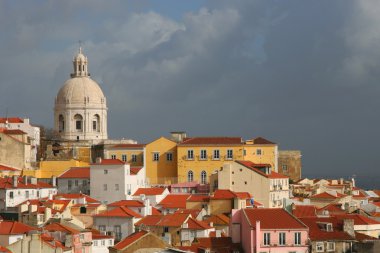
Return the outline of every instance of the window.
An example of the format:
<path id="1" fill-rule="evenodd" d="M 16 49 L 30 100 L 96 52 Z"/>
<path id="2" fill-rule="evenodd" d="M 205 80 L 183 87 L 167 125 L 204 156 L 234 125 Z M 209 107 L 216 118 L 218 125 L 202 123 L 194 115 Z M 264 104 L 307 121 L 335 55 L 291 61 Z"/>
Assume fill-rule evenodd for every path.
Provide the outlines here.
<path id="1" fill-rule="evenodd" d="M 282 171 L 284 172 L 288 172 L 288 166 L 286 165 L 282 165 Z"/>
<path id="2" fill-rule="evenodd" d="M 59 115 L 59 132 L 63 132 L 64 130 L 64 119 L 63 115 Z"/>
<path id="3" fill-rule="evenodd" d="M 207 182 L 207 175 L 206 171 L 202 171 L 201 174 L 201 184 L 206 184 Z"/>
<path id="4" fill-rule="evenodd" d="M 113 246 L 112 240 L 109 240 L 109 245 L 112 246 Z"/>
<path id="5" fill-rule="evenodd" d="M 329 232 L 333 231 L 333 227 L 331 223 L 327 223 L 326 226 L 326 231 L 331 231 Z"/>
<path id="6" fill-rule="evenodd" d="M 270 244 L 270 233 L 264 233 L 264 246 L 269 246 Z"/>
<path id="7" fill-rule="evenodd" d="M 96 114 L 95 116 L 94 114 L 92 121 L 92 125 L 93 131 L 98 132 L 100 131 L 100 116 Z"/>
<path id="8" fill-rule="evenodd" d="M 108 170 L 104 170 L 104 174 L 108 174 Z"/>
<path id="9" fill-rule="evenodd" d="M 115 191 L 119 191 L 119 184 L 115 184 Z"/>
<path id="10" fill-rule="evenodd" d="M 287 235 L 283 232 L 280 232 L 279 235 L 279 245 L 285 245 L 286 239 L 285 235 Z"/>
<path id="11" fill-rule="evenodd" d="M 324 243 L 322 242 L 316 242 L 316 252 L 324 252 Z"/>
<path id="12" fill-rule="evenodd" d="M 124 154 L 122 156 L 122 161 L 125 162 L 127 161 L 127 156 L 128 155 Z"/>
<path id="13" fill-rule="evenodd" d="M 333 242 L 327 242 L 327 250 L 328 252 L 333 251 L 335 251 L 335 243 Z"/>
<path id="14" fill-rule="evenodd" d="M 294 240 L 294 244 L 297 245 L 301 245 L 301 232 L 295 232 Z"/>
<path id="15" fill-rule="evenodd" d="M 218 150 L 214 150 L 213 157 L 214 160 L 219 160 L 220 158 L 220 151 Z"/>
<path id="16" fill-rule="evenodd" d="M 103 190 L 106 191 L 107 191 L 107 184 L 103 184 Z"/>
<path id="17" fill-rule="evenodd" d="M 101 240 L 101 246 L 105 246 L 105 240 Z"/>
<path id="18" fill-rule="evenodd" d="M 120 225 L 116 225 L 114 226 L 115 240 L 119 241 L 120 239 L 121 241 L 122 235 L 121 231 L 121 227 Z"/>
<path id="19" fill-rule="evenodd" d="M 207 158 L 207 151 L 205 150 L 201 150 L 200 153 L 200 159 L 202 160 L 206 160 Z"/>
<path id="20" fill-rule="evenodd" d="M 133 153 L 132 158 L 132 162 L 137 162 L 137 155 L 134 155 Z"/>
<path id="21" fill-rule="evenodd" d="M 106 226 L 104 225 L 99 225 L 98 227 L 99 231 L 106 231 Z"/>
<path id="22" fill-rule="evenodd" d="M 262 155 L 262 150 L 261 149 L 257 149 L 256 151 L 256 155 Z"/>
<path id="23" fill-rule="evenodd" d="M 111 159 L 116 159 L 116 155 L 111 155 Z"/>
<path id="24" fill-rule="evenodd" d="M 78 180 L 76 180 L 74 181 L 75 185 L 76 186 L 80 185 L 79 184 Z"/>
<path id="25" fill-rule="evenodd" d="M 75 125 L 75 129 L 78 131 L 82 131 L 82 129 L 83 125 L 82 127 L 83 117 L 81 115 L 77 114 L 74 117 Z"/>
<path id="26" fill-rule="evenodd" d="M 188 182 L 192 182 L 193 180 L 193 173 L 190 169 L 190 171 L 188 171 Z"/>
<path id="27" fill-rule="evenodd" d="M 80 212 L 81 214 L 85 214 L 86 212 L 86 208 L 87 207 L 84 206 L 80 207 Z"/>
<path id="28" fill-rule="evenodd" d="M 26 191 L 26 198 L 29 198 L 29 191 Z"/>
<path id="29" fill-rule="evenodd" d="M 167 161 L 172 161 L 173 159 L 173 153 L 167 153 L 166 156 Z"/>
<path id="30" fill-rule="evenodd" d="M 164 233 L 165 233 L 169 232 L 169 228 L 168 227 L 164 227 Z"/>
<path id="31" fill-rule="evenodd" d="M 159 161 L 159 152 L 154 152 L 153 155 L 153 161 Z"/>
<path id="32" fill-rule="evenodd" d="M 193 160 L 194 158 L 194 151 L 192 150 L 188 150 L 187 153 L 187 160 Z"/>
<path id="33" fill-rule="evenodd" d="M 227 159 L 229 160 L 233 159 L 233 150 L 232 149 L 228 149 L 227 152 Z"/>
<path id="34" fill-rule="evenodd" d="M 11 191 L 9 194 L 10 199 L 13 199 L 14 195 L 15 194 Z"/>
<path id="35" fill-rule="evenodd" d="M 72 188 L 72 181 L 70 180 L 68 180 L 68 190 L 71 190 Z"/>

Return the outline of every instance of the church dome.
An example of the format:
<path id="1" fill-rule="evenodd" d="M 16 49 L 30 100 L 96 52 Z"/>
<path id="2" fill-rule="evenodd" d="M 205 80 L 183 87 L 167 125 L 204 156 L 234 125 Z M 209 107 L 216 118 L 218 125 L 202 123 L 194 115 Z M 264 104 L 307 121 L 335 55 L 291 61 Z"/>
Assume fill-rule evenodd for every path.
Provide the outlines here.
<path id="1" fill-rule="evenodd" d="M 75 77 L 66 81 L 59 91 L 57 95 L 56 104 L 81 104 L 79 105 L 88 104 L 105 104 L 105 97 L 101 89 L 97 83 L 88 77 Z"/>

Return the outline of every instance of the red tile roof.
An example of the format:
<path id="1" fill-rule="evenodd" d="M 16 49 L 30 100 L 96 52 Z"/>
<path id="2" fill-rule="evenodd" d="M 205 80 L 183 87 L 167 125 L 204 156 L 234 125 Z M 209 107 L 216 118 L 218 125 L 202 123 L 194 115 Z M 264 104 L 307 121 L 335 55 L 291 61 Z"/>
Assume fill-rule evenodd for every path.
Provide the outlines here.
<path id="1" fill-rule="evenodd" d="M 101 159 L 100 163 L 92 163 L 92 165 L 122 165 L 126 164 L 126 163 L 118 159 Z"/>
<path id="2" fill-rule="evenodd" d="M 298 218 L 305 217 L 315 217 L 317 216 L 316 211 L 316 207 L 313 205 L 293 205 L 292 214 Z"/>
<path id="3" fill-rule="evenodd" d="M 266 139 L 261 137 L 256 137 L 258 138 L 255 138 L 251 141 L 253 141 L 253 144 L 277 144 Z"/>
<path id="4" fill-rule="evenodd" d="M 202 252 L 206 249 L 211 249 L 212 252 L 225 253 L 239 252 L 243 252 L 239 244 L 237 243 L 232 243 L 232 241 L 231 237 L 207 237 L 205 238 L 197 238 L 197 242 L 193 242 L 192 246 L 179 246 L 178 248 L 185 251 L 196 252 Z"/>
<path id="5" fill-rule="evenodd" d="M 72 167 L 59 176 L 59 178 L 84 178 L 89 179 L 90 177 L 90 167 Z"/>
<path id="6" fill-rule="evenodd" d="M 242 138 L 240 137 L 192 137 L 190 138 L 185 138 L 183 142 L 177 145 L 180 145 L 178 146 L 193 145 L 241 145 L 242 143 Z"/>
<path id="7" fill-rule="evenodd" d="M 210 196 L 206 195 L 194 195 L 194 194 L 190 196 L 187 200 L 187 202 L 209 202 L 210 198 Z"/>
<path id="8" fill-rule="evenodd" d="M 12 129 L 0 128 L 0 132 L 5 133 L 3 134 L 14 135 L 24 135 L 27 133 L 23 131 L 18 129 Z"/>
<path id="9" fill-rule="evenodd" d="M 260 221 L 261 229 L 306 229 L 307 227 L 295 217 L 283 209 L 279 208 L 262 208 L 258 209 L 243 209 L 245 215 L 249 222 L 254 229 L 256 225 L 256 221 Z"/>
<path id="10" fill-rule="evenodd" d="M 195 209 L 181 209 L 174 212 L 175 213 L 177 214 L 178 213 L 190 214 L 193 218 L 196 218 L 199 214 L 201 210 Z"/>
<path id="11" fill-rule="evenodd" d="M 68 226 L 66 226 L 60 223 L 52 223 L 43 227 L 43 230 L 54 232 L 58 231 L 65 232 L 71 234 L 79 234 L 80 232 L 81 231 L 72 228 Z"/>
<path id="12" fill-rule="evenodd" d="M 8 235 L 25 234 L 29 232 L 30 231 L 37 230 L 37 229 L 30 226 L 24 224 L 20 222 L 14 221 L 0 221 L 0 235 Z"/>
<path id="13" fill-rule="evenodd" d="M 143 217 L 139 214 L 135 212 L 124 206 L 120 206 L 120 207 L 107 211 L 103 212 L 99 214 L 93 215 L 95 217 L 115 217 L 132 218 L 139 218 Z"/>
<path id="14" fill-rule="evenodd" d="M 162 214 L 161 211 L 154 207 L 152 207 L 152 215 L 161 215 Z"/>
<path id="15" fill-rule="evenodd" d="M 149 233 L 145 231 L 140 231 L 132 234 L 125 238 L 121 241 L 115 245 L 113 247 L 117 249 L 118 250 L 122 250 L 128 246 L 135 242 L 143 237 Z"/>
<path id="16" fill-rule="evenodd" d="M 23 170 L 18 169 L 3 165 L 0 165 L 0 171 L 21 171 Z"/>
<path id="17" fill-rule="evenodd" d="M 147 196 L 158 195 L 162 195 L 166 188 L 140 188 L 136 190 L 136 192 L 132 195 L 135 196 L 141 196 L 139 195 L 143 194 Z"/>
<path id="18" fill-rule="evenodd" d="M 218 214 L 216 215 L 212 215 L 208 218 L 204 220 L 204 221 L 208 223 L 213 222 L 214 226 L 217 225 L 225 225 L 223 226 L 229 225 L 230 219 L 230 218 L 223 214 Z"/>
<path id="19" fill-rule="evenodd" d="M 0 246 L 0 252 L 3 253 L 12 253 L 10 250 L 2 246 Z"/>
<path id="20" fill-rule="evenodd" d="M 121 200 L 119 201 L 118 201 L 108 204 L 108 206 L 113 207 L 118 207 L 122 206 L 131 207 L 145 207 L 144 203 L 138 200 Z"/>
<path id="21" fill-rule="evenodd" d="M 131 175 L 135 175 L 139 173 L 138 172 L 143 168 L 141 167 L 131 167 L 130 169 Z"/>
<path id="22" fill-rule="evenodd" d="M 0 178 L 0 189 L 30 189 L 49 188 L 55 188 L 51 185 L 43 182 L 37 182 L 37 184 L 32 184 L 28 182 L 27 184 L 24 183 L 24 179 L 22 177 L 18 177 L 17 183 L 17 187 L 14 187 L 13 184 L 13 177 L 10 177 L 6 178 Z"/>
<path id="23" fill-rule="evenodd" d="M 306 217 L 304 218 L 300 218 L 301 221 L 309 227 L 309 234 L 310 238 L 312 241 L 321 240 L 352 240 L 355 238 L 352 237 L 347 233 L 343 231 L 342 224 L 336 217 Z M 322 224 L 326 224 L 327 223 L 331 223 L 333 228 L 332 231 L 326 231 Z"/>
<path id="24" fill-rule="evenodd" d="M 230 190 L 224 189 L 219 189 L 215 191 L 213 196 L 209 199 L 232 199 L 236 198 L 243 199 L 250 199 L 251 197 L 251 195 L 249 193 L 245 192 L 234 192 Z"/>
<path id="25" fill-rule="evenodd" d="M 0 123 L 6 123 L 8 120 L 8 123 L 22 123 L 25 121 L 21 118 L 17 117 L 2 117 L 4 118 L 0 118 Z"/>
<path id="26" fill-rule="evenodd" d="M 209 226 L 206 222 L 196 220 L 196 219 L 190 217 L 187 221 L 188 227 L 188 229 L 193 230 L 201 230 L 210 229 L 213 227 Z"/>
<path id="27" fill-rule="evenodd" d="M 258 173 L 259 174 L 265 177 L 273 179 L 290 178 L 282 174 L 272 171 L 271 170 L 270 174 L 267 174 L 260 170 L 259 168 L 266 167 L 272 167 L 268 164 L 256 164 L 250 161 L 236 161 L 238 164 L 242 165 L 247 168 Z"/>
<path id="28" fill-rule="evenodd" d="M 156 215 L 149 215 L 142 218 L 142 219 L 135 223 L 135 225 L 140 226 L 140 225 L 153 226 L 164 227 L 162 226 L 171 227 L 179 227 L 184 223 L 187 221 L 190 216 L 190 214 L 186 214 L 181 213 L 179 214 Z"/>
<path id="29" fill-rule="evenodd" d="M 64 194 L 66 193 L 61 193 L 53 196 L 54 199 L 78 199 L 85 198 L 87 204 L 88 203 L 99 203 L 101 202 L 85 194 L 81 193 L 72 193 Z"/>
<path id="30" fill-rule="evenodd" d="M 353 219 L 355 225 L 379 225 L 380 223 L 380 222 L 370 218 L 363 215 L 357 214 L 338 214 L 334 215 L 336 217 L 340 220 L 347 219 Z"/>
<path id="31" fill-rule="evenodd" d="M 142 149 L 147 145 L 145 144 L 118 144 L 113 146 L 110 148 L 115 148 L 130 149 Z"/>
<path id="32" fill-rule="evenodd" d="M 169 194 L 159 203 L 157 204 L 165 208 L 175 208 L 186 209 L 186 201 L 189 197 L 191 195 L 185 194 Z"/>
<path id="33" fill-rule="evenodd" d="M 338 193 L 335 195 L 331 194 L 327 192 L 323 192 L 323 193 L 312 195 L 314 196 L 310 196 L 311 199 L 333 199 L 340 198 L 346 196 L 346 195 Z"/>
<path id="34" fill-rule="evenodd" d="M 326 210 L 327 211 L 328 211 L 330 215 L 333 214 L 343 214 L 347 213 L 343 210 L 342 209 L 342 204 L 338 203 L 333 203 L 329 204 L 319 209 L 318 212 L 320 213 Z"/>

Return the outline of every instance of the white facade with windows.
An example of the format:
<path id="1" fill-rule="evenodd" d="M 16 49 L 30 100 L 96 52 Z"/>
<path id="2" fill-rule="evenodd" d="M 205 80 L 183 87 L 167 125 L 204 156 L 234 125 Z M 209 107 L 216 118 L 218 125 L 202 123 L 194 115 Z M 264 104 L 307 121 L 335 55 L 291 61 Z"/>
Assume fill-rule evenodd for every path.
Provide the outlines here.
<path id="1" fill-rule="evenodd" d="M 108 138 L 107 133 L 107 112 L 106 99 L 101 89 L 97 83 L 90 78 L 90 74 L 88 72 L 88 60 L 82 53 L 81 47 L 79 53 L 75 56 L 73 61 L 74 71 L 71 75 L 71 79 L 67 80 L 59 91 L 55 100 L 54 117 L 54 128 L 64 140 L 81 140 L 92 141 L 95 143 L 99 142 Z"/>
<path id="2" fill-rule="evenodd" d="M 106 204 L 120 200 L 124 200 L 128 198 L 139 188 L 146 187 L 145 167 L 143 167 L 136 173 L 131 172 L 130 165 L 119 160 L 105 159 L 100 159 L 95 163 L 90 165 L 90 192 L 92 197 Z"/>

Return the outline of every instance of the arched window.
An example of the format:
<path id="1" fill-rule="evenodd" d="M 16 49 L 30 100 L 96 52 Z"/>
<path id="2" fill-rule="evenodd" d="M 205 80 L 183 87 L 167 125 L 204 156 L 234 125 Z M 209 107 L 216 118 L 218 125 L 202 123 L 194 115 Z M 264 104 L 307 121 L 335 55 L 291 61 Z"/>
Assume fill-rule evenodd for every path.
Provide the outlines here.
<path id="1" fill-rule="evenodd" d="M 190 169 L 190 171 L 188 171 L 188 182 L 192 182 L 193 180 L 193 173 Z"/>
<path id="2" fill-rule="evenodd" d="M 94 132 L 100 132 L 100 116 L 97 114 L 96 113 L 93 117 L 92 124 L 92 128 Z"/>
<path id="3" fill-rule="evenodd" d="M 75 129 L 78 131 L 83 131 L 83 118 L 80 114 L 76 114 L 74 117 L 75 125 Z"/>
<path id="4" fill-rule="evenodd" d="M 65 127 L 65 123 L 63 115 L 59 115 L 58 124 L 58 128 L 59 132 L 63 132 Z"/>
<path id="5" fill-rule="evenodd" d="M 202 171 L 201 174 L 201 184 L 206 184 L 207 182 L 207 175 L 206 171 Z"/>

